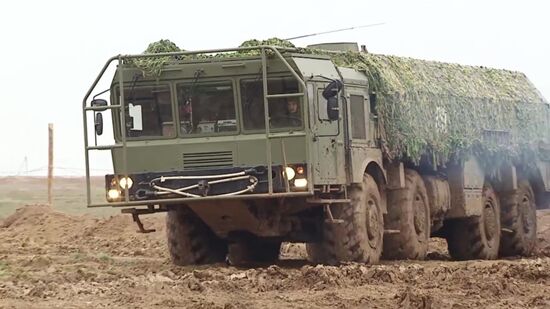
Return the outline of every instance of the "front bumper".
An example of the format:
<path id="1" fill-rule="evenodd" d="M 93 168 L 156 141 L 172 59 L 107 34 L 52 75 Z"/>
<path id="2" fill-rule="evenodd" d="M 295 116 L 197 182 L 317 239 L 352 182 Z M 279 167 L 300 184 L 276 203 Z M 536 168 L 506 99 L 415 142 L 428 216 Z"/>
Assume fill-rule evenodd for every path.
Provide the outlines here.
<path id="1" fill-rule="evenodd" d="M 116 199 L 108 199 L 110 206 L 121 206 L 163 204 L 182 202 L 186 203 L 196 201 L 203 201 L 208 199 L 247 198 L 267 198 L 271 197 L 303 195 L 307 192 L 307 188 L 294 188 L 291 183 L 287 186 L 282 166 L 272 166 L 272 172 L 273 190 L 270 194 L 268 187 L 268 175 L 266 167 L 261 166 L 257 167 L 235 167 L 210 170 L 181 171 L 145 173 L 139 173 L 127 175 L 132 179 L 132 185 L 128 190 L 128 198 L 125 197 L 125 190 L 120 185 L 120 178 L 116 175 L 105 175 L 106 191 L 117 190 L 121 195 Z"/>

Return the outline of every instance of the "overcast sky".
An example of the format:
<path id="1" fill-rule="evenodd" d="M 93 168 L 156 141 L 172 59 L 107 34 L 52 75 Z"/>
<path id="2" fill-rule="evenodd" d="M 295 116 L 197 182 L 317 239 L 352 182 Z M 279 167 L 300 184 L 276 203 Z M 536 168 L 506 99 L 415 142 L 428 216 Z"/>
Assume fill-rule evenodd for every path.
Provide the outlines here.
<path id="1" fill-rule="evenodd" d="M 307 38 L 294 41 L 299 47 L 314 43 L 342 41 L 353 41 L 366 45 L 370 52 L 406 56 L 424 59 L 523 71 L 546 97 L 550 99 L 550 1 L 534 1 L 337 1 L 213 1 L 27 1 L 1 1 L 0 8 L 0 80 L 1 84 L 0 99 L 0 175 L 22 173 L 26 157 L 28 169 L 44 174 L 47 163 L 47 123 L 55 124 L 55 162 L 57 174 L 84 174 L 81 100 L 107 59 L 116 54 L 141 53 L 149 43 L 161 39 L 170 39 L 180 47 L 188 50 L 239 46 L 242 41 L 253 38 L 262 39 L 276 36 L 282 38 L 385 21 L 385 25 Z M 111 163 L 104 156 L 94 167 L 94 174 L 101 174 Z"/>

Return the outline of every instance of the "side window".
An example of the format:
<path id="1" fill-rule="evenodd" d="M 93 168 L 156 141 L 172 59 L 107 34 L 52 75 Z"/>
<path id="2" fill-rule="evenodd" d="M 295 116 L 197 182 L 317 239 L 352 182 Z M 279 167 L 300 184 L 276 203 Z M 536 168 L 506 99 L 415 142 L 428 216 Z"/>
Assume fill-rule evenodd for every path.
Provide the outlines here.
<path id="1" fill-rule="evenodd" d="M 354 139 L 366 139 L 365 113 L 365 101 L 363 96 L 359 95 L 350 95 L 350 105 L 352 137 Z"/>
<path id="2" fill-rule="evenodd" d="M 135 137 L 171 137 L 175 136 L 173 121 L 171 98 L 171 93 L 168 85 L 159 85 L 157 86 L 143 86 L 125 87 L 124 92 L 125 99 L 126 125 L 126 136 L 130 138 Z M 119 95 L 119 90 L 117 90 L 117 98 Z"/>
<path id="3" fill-rule="evenodd" d="M 264 119 L 263 83 L 261 79 L 250 79 L 240 81 L 241 101 L 243 113 L 244 128 L 247 130 L 256 130 L 265 128 Z M 269 114 L 270 128 L 299 128 L 303 126 L 303 104 L 299 98 L 278 98 L 269 100 Z M 299 92 L 299 87 L 297 81 L 292 77 L 278 77 L 268 79 L 268 88 L 270 94 L 282 94 L 295 93 Z"/>

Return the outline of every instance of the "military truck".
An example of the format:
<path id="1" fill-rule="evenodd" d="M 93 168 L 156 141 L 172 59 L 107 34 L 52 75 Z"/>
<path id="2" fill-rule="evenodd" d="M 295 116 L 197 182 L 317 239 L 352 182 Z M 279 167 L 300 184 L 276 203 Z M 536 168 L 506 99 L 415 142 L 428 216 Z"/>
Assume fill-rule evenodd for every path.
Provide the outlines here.
<path id="1" fill-rule="evenodd" d="M 173 263 L 180 265 L 221 262 L 227 258 L 235 264 L 253 261 L 270 262 L 278 259 L 281 242 L 304 242 L 311 262 L 334 264 L 346 261 L 376 263 L 381 259 L 425 259 L 430 236 L 446 238 L 450 255 L 456 259 L 490 259 L 510 255 L 529 255 L 535 246 L 536 209 L 550 206 L 550 116 L 548 103 L 522 73 L 372 54 L 352 43 L 331 43 L 299 48 L 286 44 L 252 41 L 232 49 L 163 52 L 116 56 L 109 59 L 83 99 L 88 207 L 119 207 L 133 216 L 142 232 L 148 232 L 138 216 L 166 211 L 167 244 Z M 105 176 L 106 201 L 92 201 L 90 190 L 90 155 L 91 151 L 110 151 L 114 173 Z M 103 112 L 112 117 L 114 143 L 102 145 L 96 141 L 103 132 Z M 113 62 L 117 65 L 109 89 L 100 93 L 95 87 Z"/>

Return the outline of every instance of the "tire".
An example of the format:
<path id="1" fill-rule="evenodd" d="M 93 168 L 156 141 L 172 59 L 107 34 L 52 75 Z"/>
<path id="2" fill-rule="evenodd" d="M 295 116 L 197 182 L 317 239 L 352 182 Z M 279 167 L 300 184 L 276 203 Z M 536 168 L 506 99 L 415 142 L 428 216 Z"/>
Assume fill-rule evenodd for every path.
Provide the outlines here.
<path id="1" fill-rule="evenodd" d="M 179 206 L 171 209 L 167 212 L 166 221 L 167 239 L 167 243 L 171 259 L 174 264 L 181 266 L 199 264 L 206 264 L 223 262 L 227 253 L 227 247 L 226 243 L 215 235 L 212 231 L 198 216 L 185 206 Z"/>
<path id="2" fill-rule="evenodd" d="M 448 245 L 448 250 L 451 257 L 457 260 L 484 259 L 495 259 L 498 257 L 501 231 L 500 218 L 500 207 L 498 198 L 491 186 L 486 184 L 483 189 L 482 198 L 482 209 L 481 216 L 469 218 L 453 220 L 449 222 L 449 228 L 446 236 Z"/>
<path id="3" fill-rule="evenodd" d="M 520 255 L 527 256 L 533 253 L 536 242 L 536 235 L 537 225 L 535 197 L 529 182 L 525 180 L 521 180 L 518 184 L 518 189 L 505 195 L 502 199 L 501 220 L 503 230 L 500 243 L 500 255 L 505 256 Z"/>
<path id="4" fill-rule="evenodd" d="M 422 260 L 426 258 L 430 234 L 430 206 L 427 191 L 423 179 L 415 170 L 405 169 L 405 188 L 397 190 L 390 191 L 388 195 L 388 213 L 385 219 L 385 228 L 390 229 L 399 230 L 400 232 L 396 234 L 388 234 L 384 236 L 383 258 L 388 259 L 409 259 Z"/>
<path id="5" fill-rule="evenodd" d="M 254 239 L 248 239 L 229 244 L 228 259 L 229 264 L 237 266 L 255 262 L 260 263 L 273 263 L 278 260 L 280 253 L 281 242 L 277 241 L 273 242 Z"/>
<path id="6" fill-rule="evenodd" d="M 351 187 L 348 192 L 351 203 L 331 205 L 331 211 L 335 219 L 341 219 L 344 223 L 323 223 L 323 233 L 321 242 L 305 244 L 309 260 L 316 263 L 335 265 L 344 262 L 377 263 L 380 258 L 383 245 L 383 231 L 384 231 L 380 192 L 376 183 L 370 175 L 365 173 L 362 184 Z"/>

